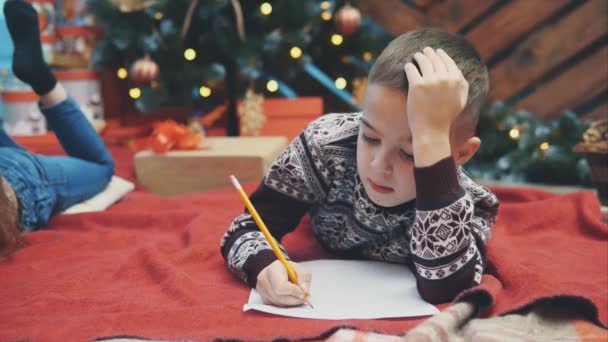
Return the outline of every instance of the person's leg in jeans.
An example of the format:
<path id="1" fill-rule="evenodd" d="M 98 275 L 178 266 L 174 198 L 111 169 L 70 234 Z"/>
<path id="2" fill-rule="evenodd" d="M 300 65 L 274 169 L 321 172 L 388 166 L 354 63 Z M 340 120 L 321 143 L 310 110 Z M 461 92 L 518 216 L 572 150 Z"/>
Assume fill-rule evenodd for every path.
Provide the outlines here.
<path id="1" fill-rule="evenodd" d="M 30 4 L 20 0 L 9 0 L 5 3 L 4 10 L 10 34 L 15 46 L 13 61 L 13 72 L 21 80 L 31 85 L 33 89 L 40 97 L 40 108 L 47 120 L 48 125 L 54 132 L 69 157 L 55 157 L 37 156 L 41 166 L 44 171 L 48 184 L 58 194 L 58 202 L 55 206 L 55 213 L 90 197 L 101 191 L 106 187 L 114 172 L 114 163 L 102 140 L 73 100 L 68 97 L 62 85 L 58 84 L 53 74 L 43 58 L 40 42 L 37 13 Z"/>
<path id="2" fill-rule="evenodd" d="M 75 102 L 67 96 L 65 91 L 61 84 L 57 84 L 55 88 L 48 94 L 41 96 L 40 101 L 40 108 L 47 120 L 48 125 L 55 134 L 69 157 L 39 157 L 40 162 L 47 172 L 48 181 L 54 186 L 59 196 L 59 201 L 55 211 L 60 211 L 91 197 L 100 192 L 106 187 L 114 173 L 114 163 L 110 154 L 99 136 Z"/>

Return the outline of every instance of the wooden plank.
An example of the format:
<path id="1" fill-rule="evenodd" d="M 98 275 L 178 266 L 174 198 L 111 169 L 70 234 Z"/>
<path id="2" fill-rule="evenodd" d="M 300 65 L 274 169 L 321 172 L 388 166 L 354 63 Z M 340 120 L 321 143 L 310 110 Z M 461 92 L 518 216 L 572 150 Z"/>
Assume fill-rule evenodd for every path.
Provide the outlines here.
<path id="1" fill-rule="evenodd" d="M 502 7 L 469 32 L 467 37 L 479 51 L 483 59 L 487 60 L 500 50 L 504 48 L 537 26 L 545 19 L 553 14 L 569 2 L 568 0 L 515 0 Z"/>
<path id="2" fill-rule="evenodd" d="M 608 10 L 608 0 L 591 0 L 554 24 L 545 27 L 534 34 L 519 45 L 514 53 L 507 59 L 492 69 L 491 73 L 493 89 L 491 95 L 492 99 L 505 99 L 509 98 L 525 87 L 581 50 L 607 33 L 606 23 Z"/>
<path id="3" fill-rule="evenodd" d="M 608 118 L 608 102 L 604 102 L 604 103 L 596 107 L 594 110 L 587 114 L 582 117 L 581 119 L 586 120 L 593 120 L 604 119 Z"/>
<path id="4" fill-rule="evenodd" d="M 433 2 L 435 0 L 413 0 L 413 3 L 419 8 L 423 10 L 427 9 Z"/>
<path id="5" fill-rule="evenodd" d="M 451 32 L 458 32 L 474 19 L 483 13 L 489 8 L 498 2 L 498 0 L 447 0 L 437 4 L 436 4 L 428 10 L 425 24 L 431 26 L 440 27 Z"/>
<path id="6" fill-rule="evenodd" d="M 374 0 L 361 0 L 359 4 L 362 12 L 383 27 L 388 32 L 396 36 L 411 30 L 419 28 L 424 24 L 424 15 L 412 8 L 404 4 L 399 0 L 384 0 L 380 1 Z"/>
<path id="7" fill-rule="evenodd" d="M 516 104 L 517 108 L 528 110 L 542 118 L 547 119 L 557 116 L 559 112 L 565 109 L 572 109 L 581 104 L 595 97 L 608 89 L 608 46 L 604 47 L 592 55 L 548 82 L 539 86 L 531 95 Z"/>

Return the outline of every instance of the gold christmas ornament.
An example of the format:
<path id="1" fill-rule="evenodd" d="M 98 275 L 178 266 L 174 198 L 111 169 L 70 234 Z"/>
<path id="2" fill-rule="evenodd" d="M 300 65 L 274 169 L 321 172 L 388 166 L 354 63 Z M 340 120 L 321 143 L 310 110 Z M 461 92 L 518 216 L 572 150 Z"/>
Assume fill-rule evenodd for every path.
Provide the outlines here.
<path id="1" fill-rule="evenodd" d="M 346 36 L 347 36 L 355 32 L 360 28 L 361 24 L 361 14 L 358 9 L 353 7 L 347 2 L 343 7 L 336 12 L 335 17 L 335 21 L 337 28 L 338 32 Z"/>
<path id="2" fill-rule="evenodd" d="M 147 56 L 138 60 L 132 65 L 131 70 L 129 74 L 131 78 L 134 82 L 141 83 L 145 83 L 156 80 L 158 76 L 159 72 L 159 65 L 148 56 Z"/>
<path id="3" fill-rule="evenodd" d="M 367 85 L 367 81 L 368 81 L 367 77 L 359 77 L 361 78 L 357 78 L 352 81 L 353 87 L 353 97 L 357 104 L 362 105 L 363 105 L 364 101 L 365 93 Z"/>
<path id="4" fill-rule="evenodd" d="M 263 107 L 264 95 L 255 93 L 250 87 L 246 93 L 245 98 L 241 105 L 239 105 L 240 127 L 240 132 L 242 135 L 255 136 L 259 135 L 261 129 L 265 124 L 267 120 Z"/>
<path id="5" fill-rule="evenodd" d="M 110 0 L 111 3 L 118 8 L 121 12 L 126 13 L 134 12 L 143 10 L 148 8 L 154 5 L 158 0 Z"/>

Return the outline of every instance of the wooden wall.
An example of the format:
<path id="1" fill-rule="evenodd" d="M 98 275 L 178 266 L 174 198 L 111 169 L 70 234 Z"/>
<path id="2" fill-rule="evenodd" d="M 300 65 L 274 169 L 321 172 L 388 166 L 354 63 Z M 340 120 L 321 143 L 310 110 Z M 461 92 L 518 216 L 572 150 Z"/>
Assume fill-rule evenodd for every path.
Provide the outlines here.
<path id="1" fill-rule="evenodd" d="M 518 108 L 530 111 L 545 119 L 553 118 L 565 109 L 570 109 L 585 117 L 608 117 L 608 0 L 359 0 L 363 13 L 380 24 L 389 32 L 396 35 L 424 26 L 432 26 L 463 34 L 474 44 L 490 68 L 492 80 L 491 100 L 504 100 Z"/>

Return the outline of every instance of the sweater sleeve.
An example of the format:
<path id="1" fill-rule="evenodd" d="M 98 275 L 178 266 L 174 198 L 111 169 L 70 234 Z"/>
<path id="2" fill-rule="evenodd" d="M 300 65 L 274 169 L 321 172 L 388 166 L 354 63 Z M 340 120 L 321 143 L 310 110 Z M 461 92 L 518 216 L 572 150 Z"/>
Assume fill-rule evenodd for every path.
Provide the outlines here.
<path id="1" fill-rule="evenodd" d="M 283 250 L 284 254 L 289 258 L 280 243 L 283 237 L 297 227 L 302 218 L 314 204 L 321 202 L 327 192 L 326 173 L 321 149 L 315 145 L 314 137 L 315 131 L 315 121 L 295 139 L 271 166 L 263 181 L 251 196 L 251 201 L 275 240 Z M 246 211 L 234 219 L 221 241 L 221 252 L 231 272 L 240 278 L 252 287 L 256 286 L 258 274 L 267 266 L 277 259 L 268 243 L 250 214 Z"/>
<path id="2" fill-rule="evenodd" d="M 418 291 L 424 299 L 432 303 L 439 303 L 451 301 L 461 291 L 475 285 L 479 284 L 486 260 L 485 245 L 490 236 L 490 232 L 498 207 L 498 202 L 491 192 L 488 199 L 477 204 L 469 190 L 465 191 L 459 181 L 458 172 L 452 158 L 448 157 L 428 167 L 418 168 L 414 170 L 417 191 L 416 214 L 410 246 L 416 273 Z"/>

